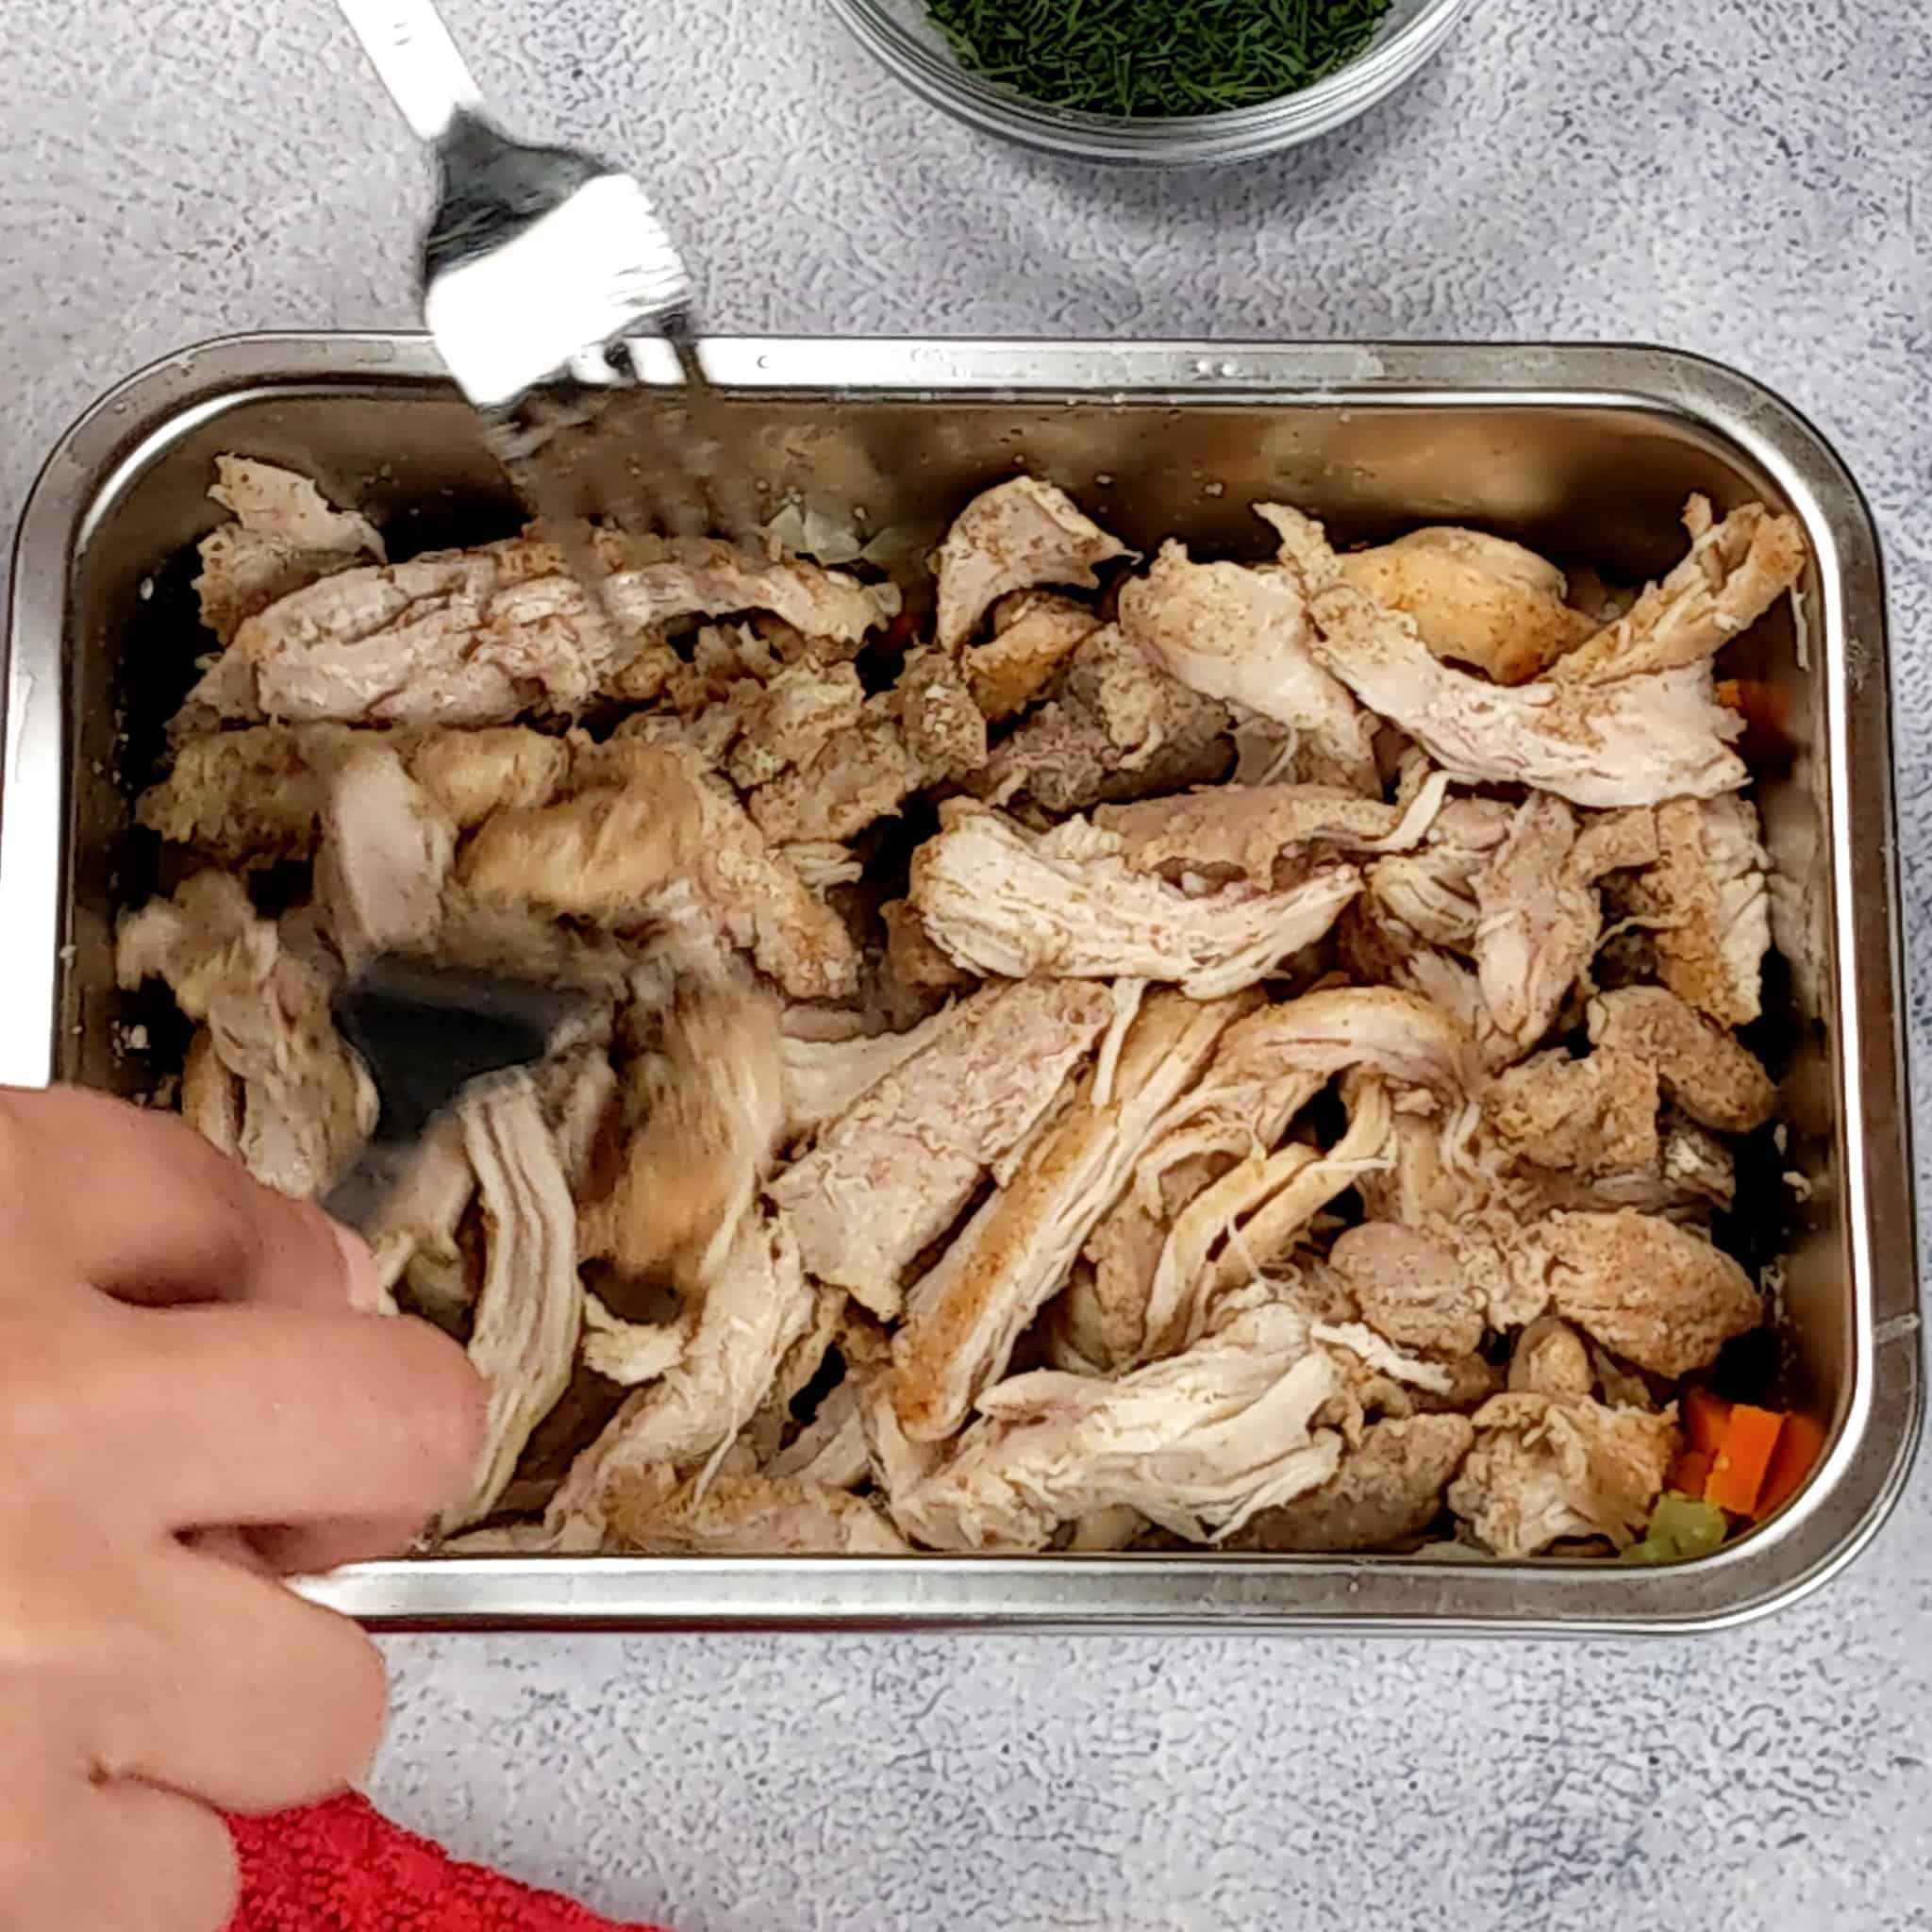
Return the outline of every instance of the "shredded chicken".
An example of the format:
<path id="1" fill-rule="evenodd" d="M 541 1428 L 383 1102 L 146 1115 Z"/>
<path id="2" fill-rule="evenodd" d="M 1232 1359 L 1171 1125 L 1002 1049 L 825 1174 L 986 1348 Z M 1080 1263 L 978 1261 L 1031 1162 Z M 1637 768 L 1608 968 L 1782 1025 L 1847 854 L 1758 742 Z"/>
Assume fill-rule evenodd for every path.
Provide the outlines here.
<path id="1" fill-rule="evenodd" d="M 809 1273 L 846 1289 L 881 1318 L 893 1319 L 901 1307 L 901 1275 L 920 1253 L 953 1224 L 993 1163 L 1024 1137 L 1051 1106 L 1074 1069 L 1094 1045 L 1109 1017 L 1110 1004 L 1104 988 L 1048 982 L 986 988 L 933 1026 L 923 1047 L 873 1084 L 772 1187 L 773 1199 L 788 1216 Z"/>
<path id="2" fill-rule="evenodd" d="M 1379 1421 L 1366 1427 L 1359 1443 L 1345 1454 L 1334 1476 L 1296 1500 L 1260 1511 L 1227 1544 L 1234 1551 L 1345 1553 L 1381 1549 L 1419 1536 L 1444 1511 L 1446 1489 L 1472 1446 L 1475 1433 L 1468 1418 L 1454 1413 Z"/>
<path id="3" fill-rule="evenodd" d="M 466 1555 L 1148 1551 L 1211 1541 L 1256 1552 L 1411 1549 L 1447 1516 L 1505 1557 L 1624 1543 L 1641 1533 L 1676 1446 L 1673 1391 L 1769 1315 L 1755 1278 L 1718 1244 L 1747 1218 L 1779 1091 L 1738 1036 L 1764 1009 L 1772 872 L 1742 758 L 1761 748 L 1710 660 L 1803 575 L 1798 525 L 1758 506 L 1688 508 L 1689 554 L 1641 594 L 1481 531 L 1435 525 L 1341 558 L 1308 516 L 1258 503 L 1277 554 L 1254 566 L 1164 543 L 1145 565 L 1056 487 L 1021 475 L 975 498 L 929 558 L 930 605 L 912 552 L 791 514 L 754 551 L 584 525 L 387 563 L 375 530 L 287 471 L 224 458 L 199 588 L 215 645 L 137 812 L 175 893 L 122 919 L 116 965 L 131 1003 L 162 979 L 191 1029 L 175 1103 L 205 1138 L 291 1194 L 323 1194 L 369 1136 L 375 1093 L 330 1013 L 344 970 L 394 949 L 578 989 L 586 1020 L 546 1062 L 435 1122 L 369 1229 L 393 1305 L 462 1339 L 491 1384 L 490 1449 L 439 1543 Z M 1789 943 L 1810 855 L 1778 824 L 1779 941 Z M 147 1066 L 167 1033 L 130 1003 L 124 1036 Z M 589 552 L 608 597 L 593 605 L 569 566 Z"/>
<path id="4" fill-rule="evenodd" d="M 1091 523 L 1061 490 L 1029 476 L 1020 476 L 991 488 L 971 502 L 955 521 L 934 562 L 938 590 L 937 641 L 941 649 L 955 654 L 974 636 L 985 612 L 1006 594 L 1043 585 L 1097 587 L 1096 566 L 1127 555 L 1125 546 Z"/>
<path id="5" fill-rule="evenodd" d="M 1605 1537 L 1621 1548 L 1633 1541 L 1647 1520 L 1681 1442 L 1673 1416 L 1603 1406 L 1588 1398 L 1559 1398 L 1530 1392 L 1507 1392 L 1489 1400 L 1474 1415 L 1475 1441 L 1447 1496 L 1450 1507 L 1493 1554 L 1511 1560 L 1531 1557 L 1566 1539 Z"/>
<path id="6" fill-rule="evenodd" d="M 331 574 L 367 560 L 385 561 L 384 541 L 372 524 L 359 514 L 333 509 L 309 479 L 276 465 L 225 454 L 215 458 L 217 479 L 208 494 L 235 519 L 204 537 L 199 546 L 201 570 L 194 582 L 202 621 L 224 646 L 230 641 L 241 624 L 289 593 Z"/>
<path id="7" fill-rule="evenodd" d="M 1599 1049 L 1620 1050 L 1655 1066 L 1662 1089 L 1691 1120 L 1722 1132 L 1743 1134 L 1766 1124 L 1776 1110 L 1777 1088 L 1762 1066 L 1740 1042 L 1669 991 L 1659 988 L 1632 987 L 1601 995 L 1589 1008 L 1590 1038 Z"/>
<path id="8" fill-rule="evenodd" d="M 1761 505 L 1748 505 L 1717 523 L 1707 499 L 1692 496 L 1683 518 L 1692 542 L 1685 558 L 1662 581 L 1643 591 L 1628 612 L 1563 658 L 1554 675 L 1568 682 L 1599 684 L 1703 662 L 1757 621 L 1802 575 L 1806 552 L 1800 526 L 1793 518 L 1771 514 Z"/>
<path id="9" fill-rule="evenodd" d="M 570 1185 L 530 1078 L 523 1074 L 495 1084 L 463 1106 L 463 1147 L 476 1179 L 488 1260 L 468 1352 L 488 1391 L 484 1449 L 469 1495 L 445 1514 L 444 1528 L 452 1532 L 480 1521 L 493 1511 L 535 1427 L 560 1398 L 569 1382 L 581 1329 L 582 1303 Z"/>
<path id="10" fill-rule="evenodd" d="M 1252 1004 L 1240 997 L 1206 1004 L 1165 992 L 1147 999 L 1125 1038 L 1107 1099 L 1099 1097 L 1097 1072 L 1085 1077 L 1075 1100 L 1037 1144 L 1024 1167 L 982 1207 L 909 1296 L 889 1394 L 902 1428 L 915 1441 L 940 1441 L 957 1429 L 977 1395 L 1004 1371 L 1018 1337 L 1046 1303 L 1103 1214 L 1117 1197 L 1167 1111 L 1202 1074 L 1223 1031 Z"/>
<path id="11" fill-rule="evenodd" d="M 1426 646 L 1439 658 L 1480 669 L 1498 684 L 1517 685 L 1534 678 L 1593 633 L 1591 622 L 1565 602 L 1565 575 L 1535 553 L 1504 539 L 1455 526 L 1426 526 L 1378 547 L 1341 557 L 1342 577 L 1378 602 L 1411 618 Z"/>
<path id="12" fill-rule="evenodd" d="M 1142 645 L 1174 676 L 1208 697 L 1234 701 L 1292 732 L 1319 761 L 1314 774 L 1351 791 L 1379 793 L 1373 746 L 1374 721 L 1319 660 L 1307 596 L 1289 574 L 1221 562 L 1202 564 L 1191 561 L 1183 545 L 1166 544 L 1146 576 L 1123 587 L 1121 625 L 1128 639 Z"/>
<path id="13" fill-rule="evenodd" d="M 1074 820 L 1038 839 L 996 814 L 958 802 L 941 808 L 941 831 L 915 855 L 910 899 L 935 942 L 962 967 L 1002 976 L 1133 977 L 1177 983 L 1194 997 L 1212 998 L 1256 984 L 1288 955 L 1322 937 L 1359 889 L 1359 874 L 1346 863 L 1317 863 L 1285 889 L 1257 891 L 1227 890 L 1197 898 L 1159 878 L 1136 874 L 1121 855 L 1122 840 Z"/>
<path id="14" fill-rule="evenodd" d="M 1711 1366 L 1724 1343 L 1758 1326 L 1764 1312 L 1757 1291 L 1740 1264 L 1701 1235 L 1657 1216 L 1625 1209 L 1613 1213 L 1558 1212 L 1548 1215 L 1526 1238 L 1530 1264 L 1547 1285 L 1550 1307 L 1612 1352 L 1653 1373 L 1674 1377 Z"/>
<path id="15" fill-rule="evenodd" d="M 1058 1524 L 1123 1505 L 1191 1540 L 1234 1533 L 1255 1514 L 1321 1487 L 1341 1464 L 1341 1438 L 1314 1422 L 1340 1389 L 1340 1374 L 1325 1354 L 1308 1349 L 1307 1325 L 1280 1305 L 1264 1305 L 1237 1317 L 1193 1349 L 1110 1382 L 1045 1371 L 1013 1377 L 979 1397 L 980 1419 L 937 1464 L 919 1471 L 917 1452 L 879 1455 L 891 1513 L 905 1533 L 936 1550 L 1018 1551 L 1044 1548 Z M 874 1406 L 874 1426 L 891 1430 L 891 1404 Z"/>

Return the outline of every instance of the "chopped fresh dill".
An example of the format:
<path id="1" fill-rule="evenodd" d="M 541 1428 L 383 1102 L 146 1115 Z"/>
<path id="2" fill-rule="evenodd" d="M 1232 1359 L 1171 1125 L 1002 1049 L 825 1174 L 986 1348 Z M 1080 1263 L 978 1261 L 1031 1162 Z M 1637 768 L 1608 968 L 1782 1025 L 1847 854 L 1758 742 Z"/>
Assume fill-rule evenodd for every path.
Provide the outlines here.
<path id="1" fill-rule="evenodd" d="M 1252 106 L 1298 91 L 1335 72 L 1364 50 L 1389 8 L 1390 0 L 926 0 L 933 19 L 973 74 L 1054 106 L 1110 115 L 1155 118 L 1199 114 Z"/>

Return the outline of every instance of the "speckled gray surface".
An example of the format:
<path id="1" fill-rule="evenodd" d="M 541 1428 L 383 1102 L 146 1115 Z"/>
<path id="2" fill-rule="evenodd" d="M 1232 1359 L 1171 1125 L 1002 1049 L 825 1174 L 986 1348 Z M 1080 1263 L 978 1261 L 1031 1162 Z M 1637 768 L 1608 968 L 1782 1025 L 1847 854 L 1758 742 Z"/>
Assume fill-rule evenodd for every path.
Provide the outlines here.
<path id="1" fill-rule="evenodd" d="M 796 1932 L 836 1926 L 1127 1932 L 1294 1924 L 1735 1929 L 1932 1927 L 1932 1467 L 1872 1553 L 1821 1598 L 1761 1627 L 1659 1645 L 1038 1641 L 460 1639 L 395 1641 L 396 1722 L 376 1790 L 396 1814 L 472 1855 L 689 1932 Z M 1006 153 L 928 117 L 848 45 L 820 0 L 451 0 L 488 85 L 526 104 L 529 121 L 650 162 L 703 262 L 709 318 L 741 329 L 1656 339 L 1731 359 L 1793 397 L 1838 441 L 1877 506 L 1891 563 L 1913 939 L 1926 939 L 1925 841 L 1932 819 L 1932 193 L 1924 185 L 1932 65 L 1920 0 L 1479 0 L 1442 59 L 1404 98 L 1339 139 L 1270 166 L 1194 180 L 1111 177 Z M 225 328 L 408 324 L 407 265 L 423 177 L 325 0 L 11 0 L 0 150 L 0 362 L 8 391 L 0 512 L 10 523 L 39 454 L 93 391 L 148 357 Z M 1913 999 L 1922 1058 L 1932 1021 L 1923 985 Z"/>

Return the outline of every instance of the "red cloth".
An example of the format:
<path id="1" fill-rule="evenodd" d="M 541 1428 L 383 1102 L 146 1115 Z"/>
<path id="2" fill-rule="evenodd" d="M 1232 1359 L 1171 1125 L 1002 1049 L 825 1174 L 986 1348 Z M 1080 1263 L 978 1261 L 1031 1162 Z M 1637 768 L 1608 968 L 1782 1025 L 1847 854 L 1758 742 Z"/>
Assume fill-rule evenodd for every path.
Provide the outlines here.
<path id="1" fill-rule="evenodd" d="M 227 1932 L 651 1932 L 651 1928 L 618 1925 L 557 1894 L 531 1890 L 484 1868 L 457 1861 L 438 1846 L 388 1822 L 359 1795 L 348 1794 L 315 1807 L 258 1819 L 230 1819 L 242 1869 L 242 1904 Z"/>

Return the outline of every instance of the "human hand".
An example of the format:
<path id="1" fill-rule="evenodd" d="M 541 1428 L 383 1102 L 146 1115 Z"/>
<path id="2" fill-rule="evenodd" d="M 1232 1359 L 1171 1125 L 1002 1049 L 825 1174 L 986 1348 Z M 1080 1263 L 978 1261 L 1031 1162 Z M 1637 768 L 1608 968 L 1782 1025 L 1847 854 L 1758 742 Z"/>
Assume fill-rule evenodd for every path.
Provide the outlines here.
<path id="1" fill-rule="evenodd" d="M 397 1552 L 468 1478 L 480 1442 L 481 1391 L 459 1349 L 422 1322 L 380 1318 L 368 1252 L 314 1208 L 264 1190 L 177 1119 L 75 1090 L 0 1091 L 0 1932 L 218 1932 L 234 1907 L 233 1850 L 217 1808 L 248 1813 L 308 1802 L 341 1788 L 368 1763 L 379 1737 L 386 1692 L 378 1655 L 354 1624 L 294 1596 L 276 1578 Z"/>

